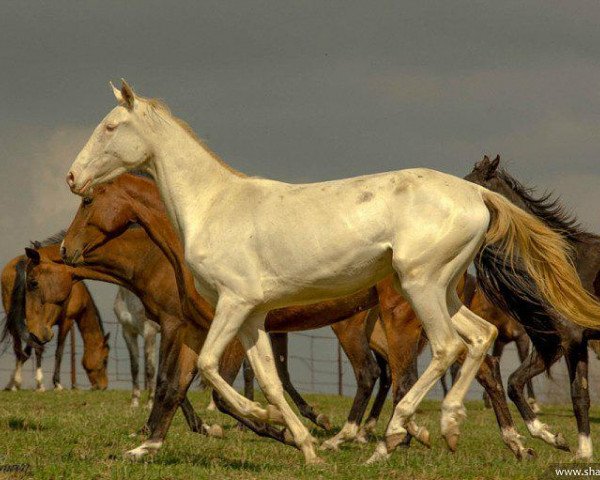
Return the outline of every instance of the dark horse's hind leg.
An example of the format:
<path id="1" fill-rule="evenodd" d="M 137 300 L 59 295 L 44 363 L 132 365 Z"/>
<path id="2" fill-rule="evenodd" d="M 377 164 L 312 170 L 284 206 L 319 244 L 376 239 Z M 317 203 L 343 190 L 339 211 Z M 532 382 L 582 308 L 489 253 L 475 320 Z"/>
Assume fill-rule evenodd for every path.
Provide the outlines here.
<path id="1" fill-rule="evenodd" d="M 515 404 L 525 422 L 530 433 L 533 437 L 540 438 L 556 448 L 563 450 L 570 451 L 565 439 L 561 433 L 554 434 L 549 431 L 548 426 L 542 423 L 532 409 L 524 394 L 525 386 L 528 380 L 545 371 L 546 367 L 543 360 L 534 349 L 530 355 L 509 378 L 508 385 L 508 396 Z M 553 359 L 552 364 L 560 358 L 560 353 Z"/>
<path id="2" fill-rule="evenodd" d="M 316 412 L 312 406 L 308 404 L 295 388 L 291 381 L 288 366 L 288 333 L 269 333 L 272 345 L 278 375 L 282 383 L 284 390 L 288 394 L 303 416 L 311 421 L 318 426 L 326 430 L 331 430 L 331 425 L 329 420 L 326 415 Z"/>
<path id="3" fill-rule="evenodd" d="M 574 413 L 576 417 L 579 435 L 578 442 L 577 458 L 586 459 L 591 459 L 593 453 L 592 444 L 590 436 L 590 424 L 589 415 L 590 401 L 588 383 L 588 354 L 587 341 L 583 341 L 574 345 L 567 351 L 566 358 L 571 386 L 571 395 Z"/>
<path id="4" fill-rule="evenodd" d="M 373 351 L 376 360 L 380 370 L 379 383 L 379 389 L 368 416 L 365 422 L 361 427 L 356 438 L 357 442 L 366 444 L 368 435 L 373 433 L 391 387 L 391 377 L 387 361 L 378 353 Z"/>
<path id="5" fill-rule="evenodd" d="M 494 411 L 498 424 L 500 428 L 503 441 L 511 450 L 519 460 L 525 458 L 532 458 L 536 455 L 532 448 L 527 448 L 523 446 L 508 407 L 505 394 L 499 367 L 499 359 L 494 356 L 486 355 L 484 361 L 480 367 L 476 376 L 477 381 L 484 387 Z"/>
<path id="6" fill-rule="evenodd" d="M 521 363 L 523 363 L 529 355 L 530 345 L 530 340 L 527 334 L 524 331 L 515 341 L 519 358 Z M 527 381 L 526 388 L 527 388 L 528 400 L 532 408 L 532 411 L 537 414 L 541 412 L 541 410 L 536 400 L 533 388 L 532 380 L 531 378 Z"/>
<path id="7" fill-rule="evenodd" d="M 365 324 L 366 312 L 362 312 L 345 321 L 331 326 L 352 366 L 356 380 L 357 388 L 349 414 L 343 427 L 336 435 L 322 443 L 321 449 L 338 450 L 340 445 L 346 442 L 356 440 L 360 425 L 369 403 L 376 382 L 380 375 L 379 367 L 369 345 L 369 340 L 366 335 Z"/>

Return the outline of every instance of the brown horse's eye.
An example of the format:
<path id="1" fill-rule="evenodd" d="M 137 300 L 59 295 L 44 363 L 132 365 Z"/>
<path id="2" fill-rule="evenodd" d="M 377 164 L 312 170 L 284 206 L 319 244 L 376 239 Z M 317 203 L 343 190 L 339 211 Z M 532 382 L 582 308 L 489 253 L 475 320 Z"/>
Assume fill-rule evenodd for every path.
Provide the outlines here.
<path id="1" fill-rule="evenodd" d="M 38 282 L 35 280 L 29 280 L 27 283 L 27 287 L 29 290 L 33 290 L 37 288 L 38 286 Z"/>
<path id="2" fill-rule="evenodd" d="M 82 201 L 83 205 L 86 206 L 90 205 L 91 204 L 93 200 L 92 197 L 84 197 Z"/>

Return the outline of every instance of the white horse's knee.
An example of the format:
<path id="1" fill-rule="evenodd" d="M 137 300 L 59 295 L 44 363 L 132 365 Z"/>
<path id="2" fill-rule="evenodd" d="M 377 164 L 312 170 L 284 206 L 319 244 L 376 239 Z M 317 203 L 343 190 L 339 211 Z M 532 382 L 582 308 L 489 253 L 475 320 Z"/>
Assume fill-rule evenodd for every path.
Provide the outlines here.
<path id="1" fill-rule="evenodd" d="M 445 372 L 446 368 L 443 366 L 447 366 L 453 363 L 466 347 L 464 343 L 458 337 L 447 341 L 443 344 L 434 348 L 432 358 L 434 360 L 444 369 L 441 371 Z"/>
<path id="2" fill-rule="evenodd" d="M 201 354 L 198 358 L 197 364 L 198 368 L 202 375 L 209 383 L 213 383 L 214 379 L 218 374 L 218 359 L 212 355 L 203 355 Z"/>
<path id="3" fill-rule="evenodd" d="M 470 354 L 477 356 L 483 356 L 490 348 L 493 344 L 498 334 L 497 328 L 494 325 L 488 324 L 481 329 L 482 331 L 473 338 L 469 346 Z"/>

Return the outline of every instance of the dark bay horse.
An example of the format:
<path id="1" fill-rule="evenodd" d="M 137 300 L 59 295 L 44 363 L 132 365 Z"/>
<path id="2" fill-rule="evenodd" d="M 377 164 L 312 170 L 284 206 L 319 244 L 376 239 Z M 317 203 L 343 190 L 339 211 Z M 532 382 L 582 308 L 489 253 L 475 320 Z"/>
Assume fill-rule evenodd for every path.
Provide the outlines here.
<path id="1" fill-rule="evenodd" d="M 89 264 L 97 249 L 108 241 L 114 241 L 119 233 L 125 231 L 133 222 L 141 225 L 166 256 L 176 273 L 182 310 L 186 310 L 187 318 L 192 320 L 198 327 L 206 328 L 210 323 L 212 311 L 196 292 L 191 275 L 185 266 L 182 247 L 167 218 L 155 185 L 147 179 L 129 175 L 124 175 L 112 182 L 97 186 L 89 196 L 85 197 L 64 241 L 62 256 L 72 262 L 84 261 Z M 386 292 L 394 290 L 390 279 L 379 282 L 375 294 L 372 289 L 343 298 L 309 306 L 291 307 L 270 312 L 267 318 L 267 330 L 272 331 L 300 330 L 325 326 L 344 319 L 357 312 L 372 307 L 380 301 L 381 316 L 390 353 L 388 357 L 394 386 L 394 400 L 401 398 L 406 389 L 402 381 L 409 367 L 414 362 L 415 343 L 403 341 L 405 330 L 397 323 L 400 318 L 414 318 L 414 313 L 406 301 L 394 291 L 393 295 Z M 531 455 L 532 451 L 523 447 L 516 432 L 505 401 L 497 362 L 489 356 L 479 372 L 478 378 L 492 397 L 504 441 L 519 458 Z M 411 431 L 419 440 L 426 440 L 425 430 L 411 423 Z M 156 448 L 162 440 L 150 441 L 143 446 L 149 451 Z M 421 334 L 421 328 L 419 323 L 415 336 L 417 344 Z M 171 388 L 181 388 L 185 395 L 185 382 Z M 281 438 L 281 433 L 275 436 Z"/>
<path id="2" fill-rule="evenodd" d="M 516 268 L 513 275 L 504 277 L 503 282 L 490 282 L 485 275 L 480 276 L 487 295 L 513 315 L 526 328 L 536 351 L 510 376 L 508 393 L 526 422 L 532 436 L 540 438 L 559 449 L 570 450 L 562 434 L 554 434 L 539 420 L 526 399 L 523 390 L 527 381 L 543 372 L 564 356 L 568 367 L 573 408 L 576 417 L 579 434 L 577 457 L 587 459 L 591 458 L 593 453 L 590 435 L 588 369 L 588 340 L 600 338 L 600 331 L 581 327 L 558 315 L 550 308 L 527 295 L 531 279 L 522 271 Z M 600 236 L 586 231 L 579 226 L 575 217 L 569 215 L 559 201 L 548 194 L 535 196 L 533 190 L 524 186 L 505 170 L 499 167 L 500 157 L 490 160 L 486 155 L 465 178 L 503 195 L 519 207 L 533 214 L 567 239 L 572 249 L 572 259 L 584 287 L 598 297 L 600 293 Z M 492 252 L 486 260 L 490 266 L 500 268 L 504 260 Z M 500 298 L 496 293 L 499 288 L 509 293 Z"/>
<path id="3" fill-rule="evenodd" d="M 84 283 L 77 283 L 71 290 L 68 296 L 60 299 L 60 303 L 45 310 L 46 322 L 50 327 L 58 325 L 58 338 L 55 356 L 55 365 L 53 377 L 54 389 L 61 390 L 60 371 L 66 337 L 75 322 L 83 339 L 83 348 L 82 365 L 88 377 L 92 389 L 106 389 L 108 385 L 107 368 L 109 349 L 108 342 L 109 334 L 105 335 L 99 312 L 91 295 Z M 2 272 L 1 282 L 3 306 L 8 315 L 2 336 L 11 336 L 16 359 L 16 368 L 6 389 L 19 389 L 21 385 L 21 370 L 23 363 L 30 357 L 32 349 L 36 356 L 36 382 L 38 391 L 43 390 L 41 365 L 41 360 L 44 349 L 43 345 L 35 342 L 24 343 L 19 325 L 23 324 L 25 313 L 25 266 L 26 256 L 22 255 L 8 262 Z M 58 253 L 58 246 L 54 238 L 51 237 L 43 242 L 33 242 L 38 247 L 55 244 L 54 248 Z"/>

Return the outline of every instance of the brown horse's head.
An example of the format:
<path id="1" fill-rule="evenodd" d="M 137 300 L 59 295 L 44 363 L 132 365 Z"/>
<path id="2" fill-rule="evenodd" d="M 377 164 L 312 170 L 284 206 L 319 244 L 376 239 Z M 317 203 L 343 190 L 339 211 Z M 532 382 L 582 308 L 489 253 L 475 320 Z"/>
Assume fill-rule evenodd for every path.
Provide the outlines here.
<path id="1" fill-rule="evenodd" d="M 122 189 L 118 188 L 116 181 L 96 186 L 83 198 L 79 208 L 66 234 L 61 247 L 61 256 L 68 264 L 76 264 L 84 262 L 86 255 L 120 234 L 135 222 L 135 215 L 125 194 Z"/>
<path id="2" fill-rule="evenodd" d="M 108 342 L 110 333 L 107 333 L 103 338 L 102 343 L 96 346 L 99 348 L 86 348 L 82 360 L 82 365 L 85 370 L 91 385 L 92 390 L 105 390 L 108 386 L 108 380 L 107 369 L 109 354 L 109 346 Z"/>
<path id="3" fill-rule="evenodd" d="M 97 311 L 89 294 L 83 285 L 77 286 L 78 279 L 74 278 L 73 269 L 62 264 L 53 261 L 45 256 L 43 249 L 27 248 L 26 278 L 25 291 L 25 310 L 26 326 L 30 343 L 35 346 L 40 346 L 50 341 L 53 337 L 52 327 L 67 316 L 75 316 L 85 307 L 94 309 L 88 313 L 97 315 Z M 98 331 L 101 341 L 87 342 L 82 359 L 82 363 L 93 389 L 106 389 L 108 385 L 107 368 L 109 350 L 108 343 L 109 335 L 103 336 L 99 318 L 92 324 Z"/>
<path id="4" fill-rule="evenodd" d="M 26 248 L 27 262 L 26 266 L 25 309 L 26 326 L 29 334 L 29 342 L 35 346 L 40 346 L 50 341 L 53 337 L 52 327 L 61 319 L 65 305 L 70 296 L 73 282 L 72 274 L 64 265 L 56 264 L 45 257 L 41 250 L 33 248 Z"/>

